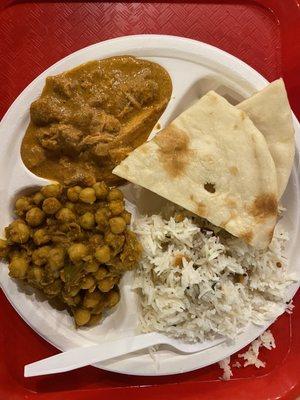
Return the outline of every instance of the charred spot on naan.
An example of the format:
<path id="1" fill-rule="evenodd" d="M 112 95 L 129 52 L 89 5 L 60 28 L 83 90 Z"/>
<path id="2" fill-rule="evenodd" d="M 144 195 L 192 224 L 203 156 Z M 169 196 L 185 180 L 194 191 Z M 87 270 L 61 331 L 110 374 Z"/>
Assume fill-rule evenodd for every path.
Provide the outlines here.
<path id="1" fill-rule="evenodd" d="M 240 114 L 241 120 L 245 120 L 247 118 L 247 114 L 243 111 L 241 110 Z"/>
<path id="2" fill-rule="evenodd" d="M 200 216 L 205 217 L 207 210 L 207 209 L 206 205 L 202 202 L 201 201 L 197 203 L 196 204 L 196 211 L 195 213 Z"/>
<path id="3" fill-rule="evenodd" d="M 229 171 L 231 175 L 236 176 L 237 176 L 239 171 L 237 167 L 235 166 L 231 166 L 230 168 L 229 166 Z"/>
<path id="4" fill-rule="evenodd" d="M 237 204 L 235 200 L 231 198 L 229 198 L 225 200 L 227 206 L 232 209 L 237 208 Z"/>
<path id="5" fill-rule="evenodd" d="M 207 183 L 204 184 L 204 189 L 210 193 L 215 193 L 216 189 L 215 188 L 215 184 L 207 182 Z"/>
<path id="6" fill-rule="evenodd" d="M 241 234 L 240 238 L 244 240 L 245 242 L 249 244 L 249 242 L 250 244 L 252 240 L 254 235 L 253 232 L 254 231 L 249 231 L 251 230 L 247 231 L 242 234 Z"/>
<path id="7" fill-rule="evenodd" d="M 185 174 L 186 167 L 187 167 L 190 160 L 194 156 L 194 151 L 189 148 L 189 144 L 190 140 L 187 134 L 183 131 L 179 129 L 172 125 L 163 130 L 153 139 L 159 147 L 159 151 L 158 153 L 160 161 L 163 166 L 165 170 L 171 177 L 176 178 L 181 176 Z"/>
<path id="8" fill-rule="evenodd" d="M 277 197 L 273 194 L 262 194 L 256 198 L 250 207 L 250 214 L 254 217 L 260 219 L 265 219 L 272 216 L 276 216 L 278 212 L 278 206 Z"/>

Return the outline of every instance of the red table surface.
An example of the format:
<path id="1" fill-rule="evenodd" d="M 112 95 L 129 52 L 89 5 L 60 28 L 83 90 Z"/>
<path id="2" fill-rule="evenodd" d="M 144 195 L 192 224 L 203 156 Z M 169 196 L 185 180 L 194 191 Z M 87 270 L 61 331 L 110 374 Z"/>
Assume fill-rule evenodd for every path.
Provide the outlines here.
<path id="1" fill-rule="evenodd" d="M 296 0 L 219 1 L 137 2 L 110 3 L 92 2 L 22 2 L 1 0 L 0 5 L 0 82 L 1 86 L 0 117 L 4 114 L 18 94 L 38 75 L 49 66 L 63 57 L 85 46 L 111 38 L 125 35 L 146 33 L 169 34 L 188 37 L 214 45 L 242 59 L 271 81 L 283 75 L 293 110 L 300 118 L 300 2 Z M 23 378 L 23 365 L 34 360 L 54 354 L 58 351 L 47 343 L 26 325 L 13 309 L 1 291 L 0 296 L 0 400 L 5 400 L 100 399 L 171 399 L 175 398 L 191 400 L 200 399 L 300 399 L 300 294 L 294 300 L 296 307 L 293 314 L 280 317 L 272 327 L 277 346 L 274 351 L 261 350 L 261 358 L 268 363 L 265 369 L 246 368 L 234 370 L 234 377 L 228 383 L 217 379 L 222 374 L 217 365 L 181 375 L 165 377 L 135 377 L 106 372 L 90 367 L 64 374 L 27 379 Z"/>

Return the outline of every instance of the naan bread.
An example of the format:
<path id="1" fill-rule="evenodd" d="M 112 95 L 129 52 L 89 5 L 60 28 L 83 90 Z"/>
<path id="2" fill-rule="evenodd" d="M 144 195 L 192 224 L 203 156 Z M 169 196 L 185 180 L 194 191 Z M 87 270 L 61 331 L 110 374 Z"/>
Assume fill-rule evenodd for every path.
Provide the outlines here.
<path id="1" fill-rule="evenodd" d="M 224 98 L 211 91 L 179 116 L 166 128 L 157 134 L 155 138 L 135 150 L 112 171 L 119 176 L 148 189 L 223 228 L 232 234 L 243 239 L 248 243 L 259 248 L 265 248 L 271 241 L 277 216 L 277 183 L 275 166 L 265 139 L 246 114 L 228 103 Z"/>
<path id="2" fill-rule="evenodd" d="M 282 79 L 278 79 L 270 84 L 265 88 L 248 99 L 236 106 L 246 112 L 254 124 L 264 136 L 267 142 L 271 154 L 275 164 L 277 174 L 278 192 L 278 199 L 281 197 L 287 185 L 292 168 L 295 151 L 295 146 L 294 129 L 292 119 L 292 115 L 284 83 Z"/>

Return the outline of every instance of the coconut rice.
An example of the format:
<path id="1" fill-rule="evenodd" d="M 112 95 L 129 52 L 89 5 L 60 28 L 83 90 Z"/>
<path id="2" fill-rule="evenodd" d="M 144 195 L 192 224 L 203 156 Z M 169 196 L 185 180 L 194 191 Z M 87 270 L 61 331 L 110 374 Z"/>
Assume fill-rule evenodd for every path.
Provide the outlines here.
<path id="1" fill-rule="evenodd" d="M 248 245 L 241 240 L 233 237 L 190 216 L 186 216 L 181 222 L 176 222 L 175 217 L 165 218 L 159 215 L 139 217 L 135 222 L 135 228 L 144 250 L 143 257 L 135 276 L 134 287 L 139 294 L 141 310 L 140 315 L 140 328 L 142 332 L 156 331 L 191 342 L 216 339 L 221 335 L 231 339 L 246 328 L 249 322 L 261 325 L 274 319 L 285 311 L 286 305 L 284 296 L 287 286 L 293 281 L 293 277 L 287 273 L 284 252 L 285 245 L 288 239 L 287 233 L 277 226 L 273 239 L 267 250 L 258 250 Z"/>

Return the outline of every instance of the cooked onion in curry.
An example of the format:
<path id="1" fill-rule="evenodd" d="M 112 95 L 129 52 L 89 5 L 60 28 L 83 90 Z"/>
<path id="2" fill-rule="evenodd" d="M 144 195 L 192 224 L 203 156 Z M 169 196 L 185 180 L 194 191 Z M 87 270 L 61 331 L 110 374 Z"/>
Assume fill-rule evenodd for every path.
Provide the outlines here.
<path id="1" fill-rule="evenodd" d="M 120 298 L 118 284 L 124 271 L 135 268 L 141 254 L 141 247 L 134 233 L 128 229 L 131 217 L 130 213 L 125 210 L 122 192 L 116 188 L 109 189 L 104 182 L 98 182 L 91 187 L 83 188 L 79 186 L 66 187 L 56 184 L 46 186 L 32 195 L 19 197 L 15 204 L 15 212 L 19 218 L 13 221 L 5 230 L 6 240 L 0 239 L 0 257 L 7 259 L 9 263 L 9 273 L 11 277 L 26 281 L 30 285 L 39 289 L 49 298 L 54 298 L 60 301 L 73 315 L 77 326 L 96 324 L 101 318 L 103 311 L 116 305 Z"/>
<path id="2" fill-rule="evenodd" d="M 121 179 L 111 173 L 112 169 L 134 149 L 145 141 L 169 102 L 172 90 L 172 83 L 166 70 L 156 63 L 127 56 L 121 56 L 90 62 L 56 76 L 48 77 L 41 96 L 31 104 L 30 112 L 31 120 L 22 144 L 21 153 L 24 163 L 34 174 L 66 184 L 77 184 L 90 185 L 101 179 L 112 184 L 119 184 Z"/>

